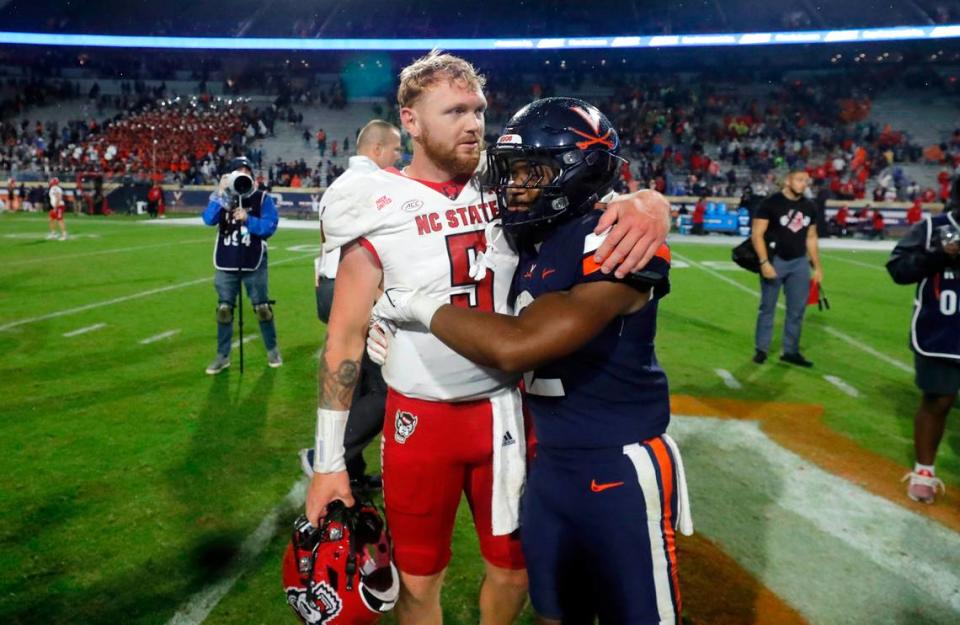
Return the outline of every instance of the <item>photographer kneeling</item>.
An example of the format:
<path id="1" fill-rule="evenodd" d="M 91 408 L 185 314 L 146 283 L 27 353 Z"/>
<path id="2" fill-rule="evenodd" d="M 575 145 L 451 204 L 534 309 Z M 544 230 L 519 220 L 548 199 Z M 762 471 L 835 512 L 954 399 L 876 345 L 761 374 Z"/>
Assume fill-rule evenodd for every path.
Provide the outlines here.
<path id="1" fill-rule="evenodd" d="M 268 294 L 268 265 L 266 240 L 277 230 L 278 216 L 272 197 L 255 187 L 252 164 L 246 157 L 240 157 L 231 162 L 228 173 L 221 178 L 218 190 L 211 194 L 210 201 L 202 216 L 205 224 L 219 227 L 214 255 L 215 285 L 218 296 L 216 316 L 218 326 L 216 359 L 206 368 L 206 374 L 216 374 L 229 367 L 235 303 L 242 280 L 259 322 L 269 366 L 275 368 L 282 365 L 282 360 L 278 349 L 272 304 Z"/>
<path id="2" fill-rule="evenodd" d="M 929 504 L 934 502 L 938 490 L 944 490 L 943 482 L 935 476 L 934 464 L 939 444 L 944 434 L 947 416 L 960 390 L 960 320 L 958 306 L 960 291 L 960 176 L 953 180 L 951 200 L 941 214 L 929 217 L 913 226 L 897 244 L 886 266 L 896 284 L 918 284 L 911 330 L 911 347 L 914 352 L 915 380 L 923 395 L 914 419 L 914 443 L 916 458 L 914 469 L 903 478 L 909 481 L 907 493 L 911 500 Z"/>

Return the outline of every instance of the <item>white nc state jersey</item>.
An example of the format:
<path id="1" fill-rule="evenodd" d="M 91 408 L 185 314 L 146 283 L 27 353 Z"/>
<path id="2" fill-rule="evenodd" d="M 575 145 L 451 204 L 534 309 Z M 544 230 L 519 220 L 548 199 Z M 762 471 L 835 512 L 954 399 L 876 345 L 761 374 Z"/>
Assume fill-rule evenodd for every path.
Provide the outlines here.
<path id="1" fill-rule="evenodd" d="M 48 193 L 50 202 L 52 208 L 56 208 L 63 204 L 63 190 L 60 186 L 56 185 L 49 189 Z"/>
<path id="2" fill-rule="evenodd" d="M 470 269 L 486 246 L 484 229 L 497 215 L 496 198 L 491 195 L 482 195 L 473 178 L 454 199 L 391 168 L 366 175 L 360 184 L 351 184 L 350 193 L 343 193 L 341 209 L 327 212 L 333 219 L 324 218 L 325 248 L 330 249 L 358 240 L 378 257 L 384 276 L 384 289 L 401 285 L 418 289 L 425 294 L 455 305 L 508 314 L 507 299 L 517 260 L 516 254 L 491 254 L 485 274 L 478 282 L 469 276 Z M 425 330 L 400 329 L 391 343 L 383 370 L 384 378 L 390 387 L 407 396 L 430 400 L 454 401 L 483 398 L 517 382 L 515 376 L 477 365 L 456 353 Z"/>

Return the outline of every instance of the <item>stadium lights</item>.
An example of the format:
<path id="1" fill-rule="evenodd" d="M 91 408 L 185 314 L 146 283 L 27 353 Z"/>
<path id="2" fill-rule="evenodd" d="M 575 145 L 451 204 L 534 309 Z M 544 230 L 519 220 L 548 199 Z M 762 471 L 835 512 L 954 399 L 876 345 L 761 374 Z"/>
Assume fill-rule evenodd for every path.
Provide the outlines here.
<path id="1" fill-rule="evenodd" d="M 500 50 L 640 48 L 812 44 L 960 38 L 960 24 L 933 26 L 910 26 L 837 30 L 637 36 L 522 38 L 421 38 L 417 39 L 355 38 L 320 38 L 181 37 L 35 33 L 0 31 L 0 44 L 90 47 L 309 51 L 386 51 L 443 49 L 448 50 Z"/>

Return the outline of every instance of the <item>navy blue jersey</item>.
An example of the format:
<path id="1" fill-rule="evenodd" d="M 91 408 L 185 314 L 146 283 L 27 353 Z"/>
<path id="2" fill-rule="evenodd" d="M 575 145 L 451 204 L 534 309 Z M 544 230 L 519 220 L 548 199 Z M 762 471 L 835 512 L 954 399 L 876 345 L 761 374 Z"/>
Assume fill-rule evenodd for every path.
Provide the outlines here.
<path id="1" fill-rule="evenodd" d="M 534 420 L 538 445 L 560 449 L 617 447 L 646 440 L 664 433 L 669 421 L 669 395 L 666 375 L 657 362 L 654 347 L 658 299 L 668 292 L 669 251 L 665 245 L 645 268 L 622 279 L 601 272 L 592 258 L 604 237 L 592 234 L 601 215 L 593 210 L 587 216 L 560 225 L 535 249 L 521 250 L 511 295 L 517 312 L 544 293 L 570 290 L 578 284 L 600 281 L 622 281 L 643 290 L 654 289 L 652 300 L 638 312 L 616 318 L 578 351 L 524 376 L 528 401 Z"/>
<path id="2" fill-rule="evenodd" d="M 931 275 L 925 276 L 918 284 L 914 314 L 911 329 L 911 342 L 914 350 L 924 356 L 960 360 L 960 315 L 960 268 L 952 265 L 945 265 Z M 960 230 L 960 227 L 949 212 L 928 218 L 925 222 L 925 250 L 927 254 L 938 253 L 941 246 L 940 239 L 944 230 Z"/>

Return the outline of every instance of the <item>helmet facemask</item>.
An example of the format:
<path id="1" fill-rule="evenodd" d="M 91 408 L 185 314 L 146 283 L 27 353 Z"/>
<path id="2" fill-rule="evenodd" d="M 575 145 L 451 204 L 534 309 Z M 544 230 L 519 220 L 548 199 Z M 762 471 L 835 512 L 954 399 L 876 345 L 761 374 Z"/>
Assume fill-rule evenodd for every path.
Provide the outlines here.
<path id="1" fill-rule="evenodd" d="M 560 223 L 584 214 L 612 187 L 623 159 L 605 150 L 588 150 L 572 149 L 561 152 L 515 145 L 498 145 L 488 150 L 487 186 L 496 196 L 503 226 L 512 239 L 519 240 L 530 235 L 536 235 L 546 227 Z M 517 199 L 524 201 L 523 210 L 517 208 Z"/>

